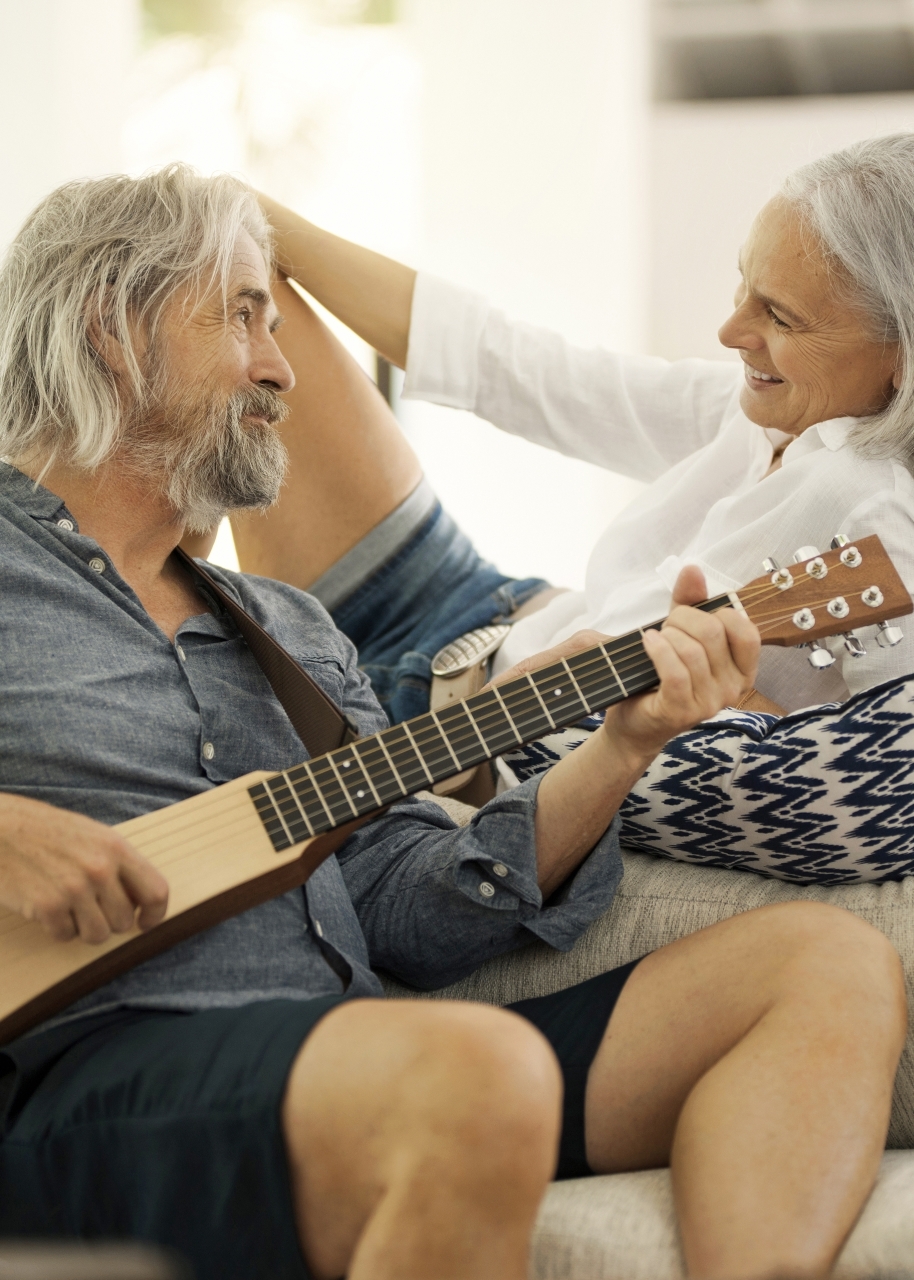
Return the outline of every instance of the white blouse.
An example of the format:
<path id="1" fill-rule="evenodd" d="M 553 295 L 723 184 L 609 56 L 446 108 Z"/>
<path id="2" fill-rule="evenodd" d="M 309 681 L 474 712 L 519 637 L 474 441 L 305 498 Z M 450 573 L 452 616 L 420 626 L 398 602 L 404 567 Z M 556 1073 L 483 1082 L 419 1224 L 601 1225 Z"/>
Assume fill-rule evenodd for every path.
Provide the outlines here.
<path id="1" fill-rule="evenodd" d="M 693 562 L 705 572 L 710 594 L 733 589 L 760 575 L 765 556 L 789 565 L 801 545 L 827 549 L 835 533 L 854 539 L 878 533 L 909 590 L 914 590 L 914 478 L 899 461 L 863 458 L 847 444 L 854 418 L 835 419 L 810 428 L 785 448 L 781 468 L 766 477 L 775 446 L 789 438 L 751 423 L 739 408 L 743 366 L 695 359 L 675 362 L 573 347 L 556 334 L 510 320 L 481 297 L 420 272 L 414 294 L 404 395 L 470 411 L 510 433 L 648 483 L 644 492 L 611 521 L 590 555 L 584 591 L 563 593 L 542 610 L 517 623 L 498 654 L 499 671 L 587 626 L 616 635 L 663 616 L 669 610 L 671 589 L 681 565 Z M 810 667 L 804 650 L 765 648 L 757 687 L 788 710 L 836 700 L 914 670 L 914 625 L 902 622 L 905 640 L 892 650 L 877 647 L 874 627 L 857 631 L 868 650 L 865 658 L 851 658 L 840 639 L 828 642 L 838 661 L 823 673 Z"/>

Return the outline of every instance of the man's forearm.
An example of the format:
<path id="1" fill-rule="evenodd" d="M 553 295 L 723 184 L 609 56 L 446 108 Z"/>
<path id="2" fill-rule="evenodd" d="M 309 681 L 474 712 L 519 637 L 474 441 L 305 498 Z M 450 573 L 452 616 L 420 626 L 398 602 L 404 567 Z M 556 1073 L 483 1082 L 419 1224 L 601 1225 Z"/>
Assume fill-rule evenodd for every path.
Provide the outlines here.
<path id="1" fill-rule="evenodd" d="M 319 228 L 264 195 L 260 201 L 276 232 L 277 265 L 339 319 L 400 369 L 406 364 L 412 298 L 416 274 L 414 270 L 382 255 L 347 241 Z"/>
<path id="2" fill-rule="evenodd" d="M 629 792 L 648 766 L 652 757 L 631 749 L 623 739 L 615 738 L 601 730 L 549 771 L 543 779 L 537 796 L 536 833 L 538 880 L 545 899 L 572 874 L 601 838 Z"/>

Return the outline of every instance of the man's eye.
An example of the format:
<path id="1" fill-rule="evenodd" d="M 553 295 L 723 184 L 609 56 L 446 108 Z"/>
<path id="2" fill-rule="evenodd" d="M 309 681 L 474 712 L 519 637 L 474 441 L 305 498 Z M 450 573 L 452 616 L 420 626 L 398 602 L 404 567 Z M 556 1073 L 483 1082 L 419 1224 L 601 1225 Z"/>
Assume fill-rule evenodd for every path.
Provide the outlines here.
<path id="1" fill-rule="evenodd" d="M 247 308 L 240 308 L 236 314 L 239 316 L 243 324 L 247 325 L 252 317 L 252 312 Z"/>

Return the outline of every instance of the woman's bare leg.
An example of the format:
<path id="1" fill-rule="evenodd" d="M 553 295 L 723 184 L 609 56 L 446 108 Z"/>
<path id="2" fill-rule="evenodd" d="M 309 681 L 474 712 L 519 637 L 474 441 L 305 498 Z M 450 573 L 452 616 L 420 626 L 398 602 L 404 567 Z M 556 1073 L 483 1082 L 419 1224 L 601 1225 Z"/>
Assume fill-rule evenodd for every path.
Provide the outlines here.
<path id="1" fill-rule="evenodd" d="M 656 951 L 637 967 L 623 990 L 590 1073 L 587 1096 L 588 1160 L 599 1173 L 671 1164 L 680 1230 L 689 1273 L 709 1280 L 784 1275 L 826 1275 L 872 1188 L 887 1133 L 894 1077 L 907 1026 L 904 984 L 897 953 L 880 933 L 849 913 L 817 904 L 789 903 L 740 915 Z"/>
<path id="2" fill-rule="evenodd" d="M 231 520 L 241 570 L 275 578 L 306 589 L 405 500 L 422 478 L 421 465 L 380 394 L 355 361 L 290 284 L 284 281 L 274 284 L 274 297 L 286 321 L 276 337 L 296 376 L 296 385 L 286 398 L 293 413 L 281 429 L 290 457 L 290 473 L 278 503 L 268 513 L 238 513 Z"/>

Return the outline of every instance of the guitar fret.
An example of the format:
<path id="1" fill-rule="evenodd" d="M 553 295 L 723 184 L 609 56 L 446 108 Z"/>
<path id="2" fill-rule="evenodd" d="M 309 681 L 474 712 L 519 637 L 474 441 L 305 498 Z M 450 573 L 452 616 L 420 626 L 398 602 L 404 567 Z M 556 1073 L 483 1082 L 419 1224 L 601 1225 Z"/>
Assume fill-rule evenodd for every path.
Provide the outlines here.
<path id="1" fill-rule="evenodd" d="M 547 706 L 536 684 L 531 675 L 527 673 L 527 679 L 537 698 L 552 728 L 556 728 L 555 722 L 549 711 Z"/>
<path id="2" fill-rule="evenodd" d="M 281 807 L 276 801 L 276 796 L 274 787 L 275 777 L 267 780 L 266 785 L 270 792 L 279 819 L 290 845 L 296 843 L 292 837 L 291 832 L 282 813 Z"/>
<path id="3" fill-rule="evenodd" d="M 404 783 L 388 750 L 384 738 L 385 736 L 383 732 L 377 735 L 377 740 L 383 752 L 389 766 L 404 795 L 408 793 L 408 788 Z"/>
<path id="4" fill-rule="evenodd" d="M 589 713 L 591 709 L 581 690 L 579 685 L 566 659 L 562 657 L 561 662 L 571 681 L 580 699 L 586 713 Z"/>
<path id="5" fill-rule="evenodd" d="M 311 767 L 310 762 L 303 762 L 302 766 L 306 771 L 323 808 L 332 826 L 336 826 L 337 822 L 324 796 L 322 789 L 318 783 Z"/>
<path id="6" fill-rule="evenodd" d="M 391 757 L 396 760 L 397 777 L 401 778 L 405 795 L 423 788 L 427 780 L 425 770 L 416 748 L 402 722 L 385 731 L 384 737 L 391 752 Z"/>
<path id="7" fill-rule="evenodd" d="M 495 697 L 494 687 L 467 700 L 468 709 L 474 708 L 475 726 L 485 746 L 488 759 L 516 743 L 516 734 L 500 699 Z M 503 722 L 499 725 L 495 723 L 492 714 L 493 710 Z M 499 742 L 507 736 L 507 741 Z"/>
<path id="8" fill-rule="evenodd" d="M 281 817 L 271 795 L 262 782 L 249 789 L 249 794 L 259 815 L 276 852 L 280 852 L 288 846 L 289 842 L 284 830 Z"/>
<path id="9" fill-rule="evenodd" d="M 326 811 L 312 779 L 304 763 L 285 772 L 296 800 L 305 811 L 308 820 L 316 833 L 326 830 Z"/>
<path id="10" fill-rule="evenodd" d="M 430 784 L 434 782 L 433 776 L 426 766 L 424 759 L 417 745 L 407 722 L 402 722 L 400 727 L 403 729 L 417 755 L 417 758 Z"/>
<path id="11" fill-rule="evenodd" d="M 352 812 L 353 816 L 358 817 L 359 812 L 351 797 L 338 769 L 332 753 L 325 757 L 331 768 L 341 789 L 343 796 Z"/>
<path id="12" fill-rule="evenodd" d="M 501 695 L 498 690 L 497 686 L 493 686 L 491 692 L 495 695 L 517 738 L 518 743 L 522 743 L 524 739 L 517 727 Z"/>
<path id="13" fill-rule="evenodd" d="M 358 751 L 358 744 L 354 742 L 351 745 L 353 754 L 357 760 L 368 785 L 378 806 L 381 807 L 383 803 L 371 777 L 370 771 L 366 766 L 361 755 Z"/>
<path id="14" fill-rule="evenodd" d="M 433 710 L 429 712 L 439 731 L 447 749 L 457 768 L 458 772 L 462 771 L 463 767 L 452 746 L 443 726 L 442 726 L 438 716 Z"/>
<path id="15" fill-rule="evenodd" d="M 468 719 L 478 738 L 487 759 L 491 759 L 493 754 L 488 745 L 466 700 L 463 700 L 461 704 L 465 709 Z"/>
<path id="16" fill-rule="evenodd" d="M 437 714 L 451 749 L 461 770 L 480 763 L 485 758 L 486 748 L 480 749 L 481 741 L 464 700 L 443 708 Z"/>
<path id="17" fill-rule="evenodd" d="M 622 693 L 627 696 L 627 692 L 626 687 L 619 674 L 604 644 L 598 646 L 606 662 Z"/>
<path id="18" fill-rule="evenodd" d="M 300 814 L 308 829 L 309 835 L 313 837 L 316 833 L 308 816 L 299 798 L 296 787 L 289 776 L 288 772 L 284 771 L 282 775 L 286 782 L 293 799 Z"/>
<path id="19" fill-rule="evenodd" d="M 573 684 L 569 685 L 567 674 L 560 662 L 533 674 L 539 691 L 555 719 L 556 723 L 569 724 L 580 716 L 579 702 L 581 697 L 574 689 Z"/>

